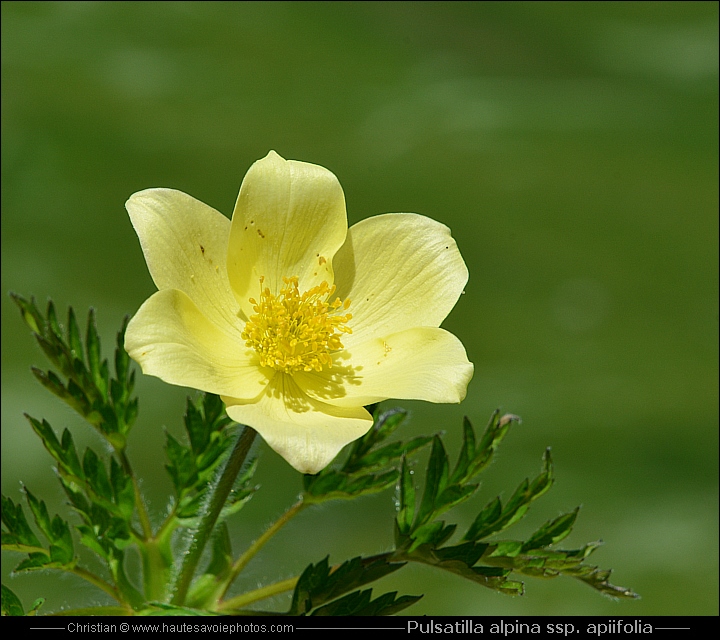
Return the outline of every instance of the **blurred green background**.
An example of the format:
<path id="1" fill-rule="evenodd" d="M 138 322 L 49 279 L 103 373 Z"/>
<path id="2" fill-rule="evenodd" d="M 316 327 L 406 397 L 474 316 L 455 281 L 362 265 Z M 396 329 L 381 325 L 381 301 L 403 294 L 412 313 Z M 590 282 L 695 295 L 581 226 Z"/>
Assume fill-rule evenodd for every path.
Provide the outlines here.
<path id="1" fill-rule="evenodd" d="M 466 400 L 460 406 L 402 402 L 414 415 L 403 436 L 445 429 L 451 456 L 456 456 L 463 413 L 481 429 L 495 407 L 522 415 L 524 423 L 511 431 L 476 500 L 454 513 L 466 525 L 489 498 L 538 472 L 543 448 L 551 444 L 557 467 L 556 487 L 532 508 L 516 533 L 525 535 L 561 512 L 584 505 L 566 548 L 602 537 L 606 543 L 593 559 L 615 570 L 612 581 L 640 592 L 640 601 L 616 603 L 571 580 L 526 581 L 526 597 L 510 598 L 423 567 L 408 567 L 379 583 L 379 589 L 427 594 L 408 614 L 604 614 L 608 615 L 717 614 L 718 245 L 717 211 L 718 3 L 710 2 L 251 3 L 175 2 L 2 2 L 2 492 L 19 500 L 19 479 L 67 515 L 47 454 L 21 414 L 25 411 L 81 434 L 80 442 L 99 443 L 75 415 L 39 387 L 28 368 L 45 362 L 6 293 L 54 299 L 61 310 L 96 308 L 106 351 L 125 314 L 132 314 L 154 289 L 123 204 L 130 194 L 146 187 L 177 187 L 230 216 L 242 177 L 251 164 L 273 149 L 285 157 L 321 164 L 336 173 L 345 190 L 350 223 L 384 212 L 412 211 L 450 225 L 471 272 L 466 291 L 444 326 L 460 337 L 477 369 Z M 351 504 L 334 504 L 304 513 L 284 530 L 249 567 L 238 585 L 250 588 L 293 575 L 330 552 L 332 561 L 390 548 L 394 497 L 388 493 Z M 140 415 L 129 448 L 156 514 L 163 511 L 170 484 L 160 469 L 164 426 L 178 434 L 187 391 L 146 377 L 139 381 Z M 292 501 L 301 487 L 299 475 L 265 446 L 260 447 L 262 492 L 233 520 L 234 548 L 241 549 Z M 8 579 L 27 606 L 37 595 L 47 596 L 47 609 L 103 602 L 103 595 L 76 579 L 44 574 Z M 3 556 L 3 582 L 18 560 Z"/>

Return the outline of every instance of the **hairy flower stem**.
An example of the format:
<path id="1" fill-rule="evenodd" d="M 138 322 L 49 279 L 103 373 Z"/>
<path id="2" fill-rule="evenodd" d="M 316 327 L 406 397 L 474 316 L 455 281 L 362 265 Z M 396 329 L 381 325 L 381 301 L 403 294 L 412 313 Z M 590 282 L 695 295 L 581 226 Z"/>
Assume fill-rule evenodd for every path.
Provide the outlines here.
<path id="1" fill-rule="evenodd" d="M 257 433 L 250 426 L 245 426 L 238 438 L 231 454 L 217 482 L 211 489 L 209 499 L 200 518 L 200 524 L 195 532 L 190 547 L 184 557 L 182 565 L 172 599 L 172 604 L 183 605 L 198 563 L 232 487 L 238 474 L 241 469 Z"/>
<path id="2" fill-rule="evenodd" d="M 234 581 L 247 564 L 270 539 L 275 534 L 307 505 L 301 496 L 297 502 L 293 505 L 260 536 L 235 562 L 226 581 L 226 585 L 221 597 L 223 598 Z M 293 588 L 294 586 L 287 588 Z"/>

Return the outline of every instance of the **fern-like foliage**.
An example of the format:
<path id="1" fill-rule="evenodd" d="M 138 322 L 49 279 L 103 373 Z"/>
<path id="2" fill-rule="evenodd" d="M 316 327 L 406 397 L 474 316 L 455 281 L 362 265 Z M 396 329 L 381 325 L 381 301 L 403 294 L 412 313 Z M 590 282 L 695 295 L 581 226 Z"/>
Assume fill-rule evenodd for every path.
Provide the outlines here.
<path id="1" fill-rule="evenodd" d="M 138 401 L 134 394 L 134 372 L 123 346 L 126 318 L 116 338 L 113 376 L 107 359 L 102 359 L 94 312 L 90 310 L 83 340 L 73 309 L 69 309 L 66 329 L 61 328 L 52 301 L 42 314 L 35 301 L 12 295 L 24 319 L 51 365 L 49 369 L 31 368 L 37 381 L 80 414 L 110 445 L 105 452 L 88 447 L 79 452 L 69 428 L 58 432 L 45 420 L 25 415 L 56 465 L 57 477 L 72 513 L 70 519 L 50 514 L 45 503 L 24 486 L 21 502 L 2 496 L 2 550 L 22 556 L 15 573 L 52 569 L 73 574 L 93 584 L 117 604 L 78 610 L 77 614 L 214 615 L 220 612 L 237 615 L 356 616 L 396 614 L 423 597 L 386 592 L 374 598 L 371 584 L 413 562 L 430 565 L 504 594 L 518 595 L 524 593 L 523 577 L 572 577 L 615 599 L 638 597 L 630 590 L 610 584 L 610 572 L 587 562 L 600 543 L 592 541 L 576 549 L 556 548 L 569 534 L 578 515 L 578 508 L 544 523 L 526 541 L 506 538 L 506 531 L 526 515 L 532 503 L 547 492 L 555 481 L 550 450 L 545 450 L 539 475 L 523 480 L 506 501 L 491 496 L 463 534 L 448 518 L 452 509 L 478 494 L 479 480 L 517 416 L 495 412 L 479 441 L 468 418 L 463 421 L 463 444 L 453 467 L 440 434 L 403 439 L 394 438 L 409 417 L 403 409 L 381 410 L 374 406 L 374 426 L 339 455 L 337 462 L 317 474 L 303 476 L 300 500 L 239 557 L 234 554 L 227 522 L 259 489 L 252 482 L 258 460 L 247 462 L 226 486 L 231 489 L 209 538 L 210 553 L 205 565 L 191 575 L 186 597 L 176 602 L 171 593 L 188 540 L 194 535 L 221 476 L 238 431 L 217 396 L 205 393 L 187 401 L 182 438 L 166 433 L 166 467 L 175 491 L 163 516 L 150 517 L 127 454 L 127 439 L 138 413 Z M 333 564 L 327 557 L 308 565 L 300 576 L 230 598 L 227 591 L 247 563 L 292 515 L 304 508 L 335 500 L 349 500 L 395 488 L 394 549 Z M 2 615 L 35 615 L 44 601 L 38 598 L 26 611 L 14 592 L 2 585 Z M 247 608 L 251 603 L 292 589 L 292 599 L 288 611 L 278 612 Z M 430 450 L 421 493 L 410 460 L 429 444 Z M 105 572 L 93 573 L 81 563 L 77 548 L 85 547 L 100 560 Z M 128 575 L 126 553 L 133 546 L 142 558 L 142 575 Z"/>

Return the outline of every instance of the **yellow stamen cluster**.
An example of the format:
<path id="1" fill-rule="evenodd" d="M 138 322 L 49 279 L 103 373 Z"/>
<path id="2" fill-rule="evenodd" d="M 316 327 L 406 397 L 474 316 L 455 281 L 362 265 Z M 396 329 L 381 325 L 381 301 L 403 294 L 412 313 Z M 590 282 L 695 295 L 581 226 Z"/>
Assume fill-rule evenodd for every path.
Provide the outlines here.
<path id="1" fill-rule="evenodd" d="M 332 352 L 343 348 L 340 338 L 343 333 L 353 333 L 346 323 L 352 318 L 352 314 L 339 315 L 339 311 L 349 309 L 350 299 L 343 303 L 338 297 L 330 303 L 329 298 L 335 293 L 336 287 L 324 282 L 301 294 L 298 289 L 298 277 L 283 278 L 285 285 L 277 296 L 273 295 L 268 287 L 262 288 L 264 278 L 260 279 L 261 296 L 259 302 L 250 297 L 256 315 L 250 317 L 241 335 L 248 347 L 252 347 L 259 355 L 261 364 L 288 373 L 299 371 L 321 371 L 332 366 Z"/>

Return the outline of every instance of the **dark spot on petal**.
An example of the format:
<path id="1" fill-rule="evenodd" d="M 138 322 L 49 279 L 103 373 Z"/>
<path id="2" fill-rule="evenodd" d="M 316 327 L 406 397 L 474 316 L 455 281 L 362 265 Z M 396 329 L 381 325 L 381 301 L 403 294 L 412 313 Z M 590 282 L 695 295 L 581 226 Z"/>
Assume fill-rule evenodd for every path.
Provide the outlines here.
<path id="1" fill-rule="evenodd" d="M 257 231 L 258 234 L 261 238 L 265 238 L 265 236 L 262 231 L 258 228 Z"/>

